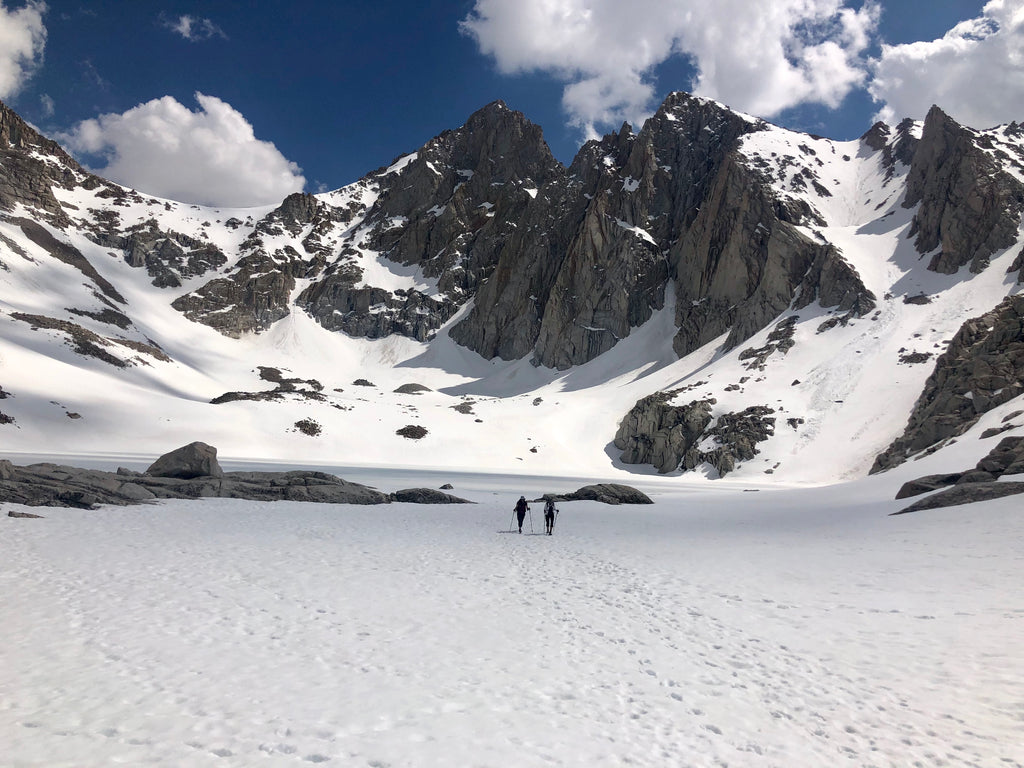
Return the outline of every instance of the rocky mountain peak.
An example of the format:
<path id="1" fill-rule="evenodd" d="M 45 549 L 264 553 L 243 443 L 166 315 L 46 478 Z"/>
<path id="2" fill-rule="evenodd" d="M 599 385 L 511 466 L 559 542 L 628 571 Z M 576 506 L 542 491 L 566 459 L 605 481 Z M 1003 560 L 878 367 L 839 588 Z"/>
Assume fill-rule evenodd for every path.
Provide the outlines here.
<path id="1" fill-rule="evenodd" d="M 886 123 L 879 121 L 872 125 L 870 129 L 861 136 L 859 139 L 874 151 L 881 151 L 888 145 L 891 135 L 891 129 Z"/>
<path id="2" fill-rule="evenodd" d="M 950 275 L 968 263 L 975 274 L 986 268 L 990 255 L 1016 242 L 1024 206 L 1024 182 L 1009 172 L 998 151 L 989 151 L 992 141 L 978 132 L 960 125 L 936 105 L 928 112 L 906 181 L 905 207 L 919 206 L 909 235 L 916 236 L 915 246 L 920 254 L 933 254 L 928 269 Z"/>
<path id="3" fill-rule="evenodd" d="M 63 164 L 77 171 L 84 173 L 81 167 L 58 143 L 43 136 L 21 118 L 16 112 L 0 101 L 0 150 L 15 150 L 28 151 L 34 149 L 43 154 L 51 156 Z"/>
<path id="4" fill-rule="evenodd" d="M 910 119 L 905 119 L 898 125 L 894 136 L 891 127 L 881 121 L 877 122 L 866 132 L 860 137 L 860 141 L 873 151 L 883 153 L 883 165 L 887 169 L 886 180 L 890 180 L 896 175 L 898 162 L 905 166 L 910 166 L 919 142 L 917 135 L 918 123 Z"/>
<path id="5" fill-rule="evenodd" d="M 51 191 L 52 184 L 68 189 L 88 178 L 89 174 L 55 142 L 42 136 L 4 103 L 0 101 L 0 209 L 11 210 L 18 202 L 37 210 L 56 226 L 66 226 L 67 217 Z"/>

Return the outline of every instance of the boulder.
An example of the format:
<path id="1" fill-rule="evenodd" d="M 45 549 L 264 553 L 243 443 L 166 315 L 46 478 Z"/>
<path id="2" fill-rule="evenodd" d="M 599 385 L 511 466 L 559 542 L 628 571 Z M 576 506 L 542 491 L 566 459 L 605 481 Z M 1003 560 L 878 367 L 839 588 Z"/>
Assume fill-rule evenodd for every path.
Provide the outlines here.
<path id="1" fill-rule="evenodd" d="M 217 460 L 217 451 L 213 446 L 197 441 L 165 454 L 159 458 L 146 470 L 146 474 L 156 477 L 164 477 L 182 479 L 192 479 L 202 477 L 222 477 L 224 473 Z"/>
<path id="2" fill-rule="evenodd" d="M 419 394 L 431 391 L 430 388 L 418 383 L 407 383 L 401 385 L 394 390 L 395 393 L 404 394 Z"/>
<path id="3" fill-rule="evenodd" d="M 545 494 L 543 498 L 558 501 L 591 500 L 613 505 L 626 504 L 652 504 L 653 502 L 647 495 L 636 489 L 626 485 L 610 483 L 601 483 L 582 487 L 573 493 L 563 494 Z"/>
<path id="4" fill-rule="evenodd" d="M 15 511 L 8 511 L 8 517 L 15 518 L 36 519 L 40 519 L 44 516 L 31 513 Z"/>

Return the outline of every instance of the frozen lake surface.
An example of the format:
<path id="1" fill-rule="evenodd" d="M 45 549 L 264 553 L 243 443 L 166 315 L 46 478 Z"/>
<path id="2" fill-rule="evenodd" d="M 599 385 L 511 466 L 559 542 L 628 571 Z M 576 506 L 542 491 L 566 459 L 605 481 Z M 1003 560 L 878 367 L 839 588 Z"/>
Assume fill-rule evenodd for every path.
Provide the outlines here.
<path id="1" fill-rule="evenodd" d="M 44 520 L 3 519 L 0 615 L 0 742 L 10 766 L 284 766 L 317 763 L 350 766 L 821 766 L 1024 766 L 1024 528 L 1017 499 L 890 517 L 899 504 L 871 497 L 866 484 L 786 491 L 697 490 L 650 483 L 654 506 L 609 506 L 586 502 L 563 503 L 554 536 L 507 534 L 514 499 L 578 487 L 549 479 L 446 474 L 445 479 L 478 505 L 369 507 L 209 500 L 96 510 L 43 509 Z M 377 487 L 393 491 L 418 475 L 381 472 Z M 540 505 L 533 505 L 533 528 L 542 531 Z"/>

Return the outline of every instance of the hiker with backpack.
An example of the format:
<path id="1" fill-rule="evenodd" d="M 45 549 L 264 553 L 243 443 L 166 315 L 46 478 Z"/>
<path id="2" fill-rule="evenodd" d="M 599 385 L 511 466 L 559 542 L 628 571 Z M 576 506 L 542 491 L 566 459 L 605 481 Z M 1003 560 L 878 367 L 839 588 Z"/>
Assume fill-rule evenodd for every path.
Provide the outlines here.
<path id="1" fill-rule="evenodd" d="M 547 535 L 552 535 L 554 522 L 558 511 L 555 507 L 555 503 L 553 499 L 549 498 L 546 501 L 544 510 L 545 528 Z"/>
<path id="2" fill-rule="evenodd" d="M 519 532 L 521 534 L 524 520 L 529 507 L 527 502 L 525 496 L 521 496 L 515 506 L 514 510 L 518 520 Z"/>

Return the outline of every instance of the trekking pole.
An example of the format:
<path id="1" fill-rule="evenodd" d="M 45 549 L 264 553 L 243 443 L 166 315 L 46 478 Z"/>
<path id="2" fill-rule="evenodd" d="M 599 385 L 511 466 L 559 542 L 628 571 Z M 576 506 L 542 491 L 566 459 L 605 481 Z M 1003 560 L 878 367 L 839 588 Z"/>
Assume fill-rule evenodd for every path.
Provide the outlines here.
<path id="1" fill-rule="evenodd" d="M 533 510 L 528 507 L 527 507 L 529 515 L 530 522 L 530 526 L 531 534 L 535 533 L 534 532 L 532 520 L 532 511 Z"/>
<path id="2" fill-rule="evenodd" d="M 515 523 L 515 518 L 516 514 L 515 510 L 513 510 L 512 515 L 510 522 L 509 532 L 512 532 L 513 527 Z"/>

